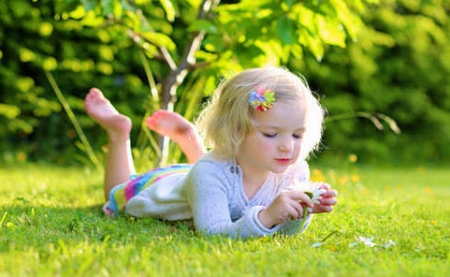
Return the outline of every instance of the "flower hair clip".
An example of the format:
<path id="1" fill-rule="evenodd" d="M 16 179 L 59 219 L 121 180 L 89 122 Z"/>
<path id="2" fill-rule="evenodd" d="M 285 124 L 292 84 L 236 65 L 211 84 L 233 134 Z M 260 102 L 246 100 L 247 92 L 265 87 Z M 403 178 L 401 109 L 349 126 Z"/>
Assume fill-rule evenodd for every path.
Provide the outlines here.
<path id="1" fill-rule="evenodd" d="M 254 91 L 250 92 L 250 96 L 249 101 L 250 105 L 255 109 L 261 111 L 266 111 L 272 108 L 273 104 L 275 100 L 274 92 L 269 89 L 260 86 L 256 86 Z"/>

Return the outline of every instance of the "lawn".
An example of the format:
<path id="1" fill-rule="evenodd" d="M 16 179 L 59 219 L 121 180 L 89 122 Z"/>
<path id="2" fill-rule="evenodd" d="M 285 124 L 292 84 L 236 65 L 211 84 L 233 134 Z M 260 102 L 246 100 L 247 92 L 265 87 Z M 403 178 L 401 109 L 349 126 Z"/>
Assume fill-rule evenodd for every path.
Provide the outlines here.
<path id="1" fill-rule="evenodd" d="M 85 168 L 66 168 L 46 165 L 24 164 L 13 167 L 7 166 L 0 169 L 0 276 L 257 276 L 448 276 L 450 269 L 450 170 L 443 168 L 395 168 L 388 169 L 359 167 L 351 167 L 338 169 L 314 167 L 311 177 L 316 180 L 326 180 L 339 190 L 339 204 L 333 214 L 317 215 L 309 229 L 303 235 L 263 237 L 245 241 L 216 236 L 206 237 L 195 233 L 186 222 L 168 223 L 150 219 L 137 220 L 127 217 L 112 219 L 103 216 L 101 209 L 102 200 L 101 174 Z"/>

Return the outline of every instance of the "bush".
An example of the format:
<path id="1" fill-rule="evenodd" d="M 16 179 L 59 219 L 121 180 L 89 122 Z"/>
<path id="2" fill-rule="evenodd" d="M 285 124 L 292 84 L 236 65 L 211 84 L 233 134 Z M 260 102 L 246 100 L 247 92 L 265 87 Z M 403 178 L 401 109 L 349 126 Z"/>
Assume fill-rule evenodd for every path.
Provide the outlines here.
<path id="1" fill-rule="evenodd" d="M 450 43 L 448 35 L 450 31 L 450 22 L 448 16 L 450 5 L 442 2 L 397 1 L 383 0 L 379 6 L 363 16 L 368 28 L 359 34 L 358 42 L 349 42 L 347 49 L 331 47 L 320 64 L 309 58 L 305 66 L 301 68 L 313 88 L 325 96 L 323 103 L 328 109 L 330 117 L 325 130 L 325 143 L 335 155 L 342 156 L 354 153 L 364 162 L 425 164 L 430 163 L 441 163 L 449 161 L 450 148 L 447 141 L 450 135 Z M 381 113 L 390 117 L 397 122 L 402 134 L 396 135 L 386 121 L 380 120 L 385 129 L 381 132 L 368 120 L 357 116 L 358 111 L 374 114 Z M 341 117 L 346 119 L 333 120 Z"/>
<path id="2" fill-rule="evenodd" d="M 359 10 L 366 26 L 359 24 L 359 18 L 346 9 L 337 10 L 331 3 L 312 1 L 297 3 L 288 0 L 278 9 L 273 9 L 274 2 L 257 10 L 258 18 L 246 8 L 250 1 L 241 1 L 239 6 L 233 6 L 236 1 L 224 1 L 220 9 L 221 17 L 212 17 L 211 21 L 195 21 L 196 11 L 188 1 L 172 1 L 175 5 L 172 10 L 157 1 L 148 1 L 142 11 L 176 60 L 182 56 L 183 47 L 188 43 L 187 31 L 207 30 L 207 35 L 196 58 L 207 66 L 190 70 L 187 80 L 177 89 L 175 109 L 191 119 L 197 114 L 199 101 L 206 99 L 221 77 L 244 67 L 258 66 L 272 60 L 304 75 L 314 90 L 325 96 L 322 101 L 329 111 L 324 138 L 325 151 L 323 157 L 343 158 L 355 153 L 361 162 L 388 163 L 448 163 L 450 156 L 448 141 L 450 134 L 450 79 L 449 6 L 446 2 L 380 0 L 380 5 Z M 86 162 L 85 145 L 81 145 L 75 128 L 62 106 L 49 82 L 49 76 L 54 78 L 84 131 L 98 155 L 105 138 L 96 125 L 84 114 L 83 99 L 90 86 L 96 86 L 103 90 L 120 111 L 130 116 L 135 123 L 132 133 L 133 143 L 141 153 L 148 144 L 140 124 L 144 115 L 159 107 L 150 92 L 146 63 L 150 64 L 157 86 L 152 88 L 160 91 L 165 77 L 169 71 L 155 45 L 145 44 L 137 35 L 130 39 L 124 26 L 128 24 L 133 31 L 147 28 L 144 21 L 134 24 L 132 20 L 140 17 L 138 13 L 123 17 L 123 22 L 110 23 L 107 16 L 112 3 L 126 3 L 122 1 L 39 1 L 17 0 L 0 2 L 0 125 L 0 162 L 43 159 L 64 164 Z M 397 123 L 401 130 L 400 136 L 391 131 L 392 122 L 382 116 L 387 115 Z M 370 120 L 377 121 L 385 129 L 381 132 Z M 336 1 L 352 8 L 354 1 Z M 81 2 L 92 8 L 88 13 L 84 10 Z M 99 24 L 105 24 L 88 29 L 85 24 Z M 363 28 L 356 36 L 357 25 Z M 107 15 L 101 19 L 98 14 Z"/>

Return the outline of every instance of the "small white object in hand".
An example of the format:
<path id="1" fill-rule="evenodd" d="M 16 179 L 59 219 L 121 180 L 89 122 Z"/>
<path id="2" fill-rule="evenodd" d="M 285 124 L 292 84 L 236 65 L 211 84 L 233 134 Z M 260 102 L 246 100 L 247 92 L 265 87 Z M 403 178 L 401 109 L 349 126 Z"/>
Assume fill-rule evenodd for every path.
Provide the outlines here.
<path id="1" fill-rule="evenodd" d="M 294 181 L 294 184 L 288 187 L 287 189 L 290 190 L 297 190 L 302 191 L 309 196 L 314 204 L 320 204 L 321 196 L 326 190 L 322 188 L 321 187 L 322 183 L 316 182 L 312 182 L 306 181 L 308 182 L 302 182 Z M 311 208 L 308 208 L 309 212 L 311 212 Z"/>
<path id="2" fill-rule="evenodd" d="M 312 184 L 310 190 L 305 190 L 305 192 L 311 199 L 314 204 L 320 204 L 321 196 L 325 191 L 326 190 L 320 187 L 321 184 L 314 183 L 310 183 Z"/>

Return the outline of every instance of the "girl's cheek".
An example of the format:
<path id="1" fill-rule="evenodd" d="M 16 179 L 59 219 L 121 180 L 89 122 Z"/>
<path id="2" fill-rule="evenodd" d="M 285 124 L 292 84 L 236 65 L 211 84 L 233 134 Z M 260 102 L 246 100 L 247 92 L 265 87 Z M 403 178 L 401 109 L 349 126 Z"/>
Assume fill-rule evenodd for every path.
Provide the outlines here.
<path id="1" fill-rule="evenodd" d="M 268 140 L 263 140 L 265 141 L 262 141 L 260 145 L 261 149 L 267 149 L 276 148 L 276 144 Z"/>

